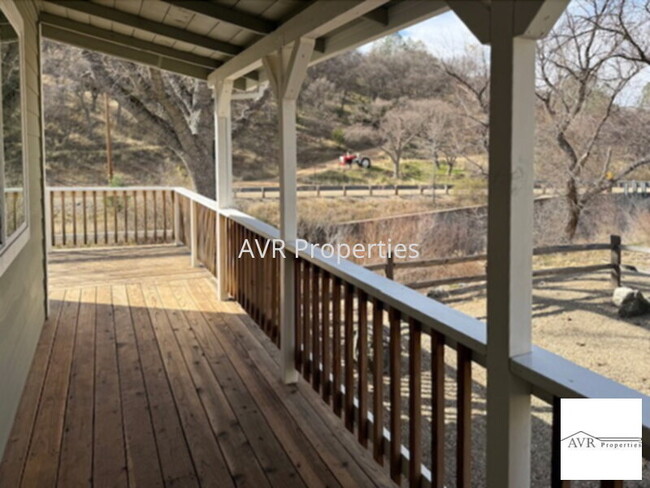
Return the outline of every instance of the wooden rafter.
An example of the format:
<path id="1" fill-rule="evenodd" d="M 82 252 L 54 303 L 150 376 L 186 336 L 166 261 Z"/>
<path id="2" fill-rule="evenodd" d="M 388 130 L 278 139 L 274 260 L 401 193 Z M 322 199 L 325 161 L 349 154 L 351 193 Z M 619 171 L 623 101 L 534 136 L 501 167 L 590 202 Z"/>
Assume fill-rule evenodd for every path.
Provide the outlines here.
<path id="1" fill-rule="evenodd" d="M 243 48 L 227 42 L 221 41 L 162 23 L 151 20 L 116 9 L 91 2 L 75 0 L 73 1 L 49 0 L 48 3 L 80 12 L 126 26 L 175 40 L 229 55 L 236 55 L 241 52 Z"/>
<path id="2" fill-rule="evenodd" d="M 188 10 L 200 15 L 233 25 L 242 29 L 250 31 L 259 34 L 267 34 L 276 29 L 278 25 L 275 22 L 215 3 L 203 0 L 165 0 L 165 2 L 183 9 Z"/>

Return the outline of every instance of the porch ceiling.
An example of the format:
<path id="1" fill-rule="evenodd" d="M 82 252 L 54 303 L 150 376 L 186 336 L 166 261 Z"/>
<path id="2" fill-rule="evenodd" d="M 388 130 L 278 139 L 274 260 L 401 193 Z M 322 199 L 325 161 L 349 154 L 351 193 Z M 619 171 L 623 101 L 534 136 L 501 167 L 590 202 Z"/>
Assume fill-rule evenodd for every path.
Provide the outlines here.
<path id="1" fill-rule="evenodd" d="M 315 63 L 445 11 L 447 7 L 445 2 L 433 0 L 342 0 L 338 2 L 293 0 L 96 0 L 89 1 L 69 0 L 47 0 L 42 2 L 40 18 L 44 37 L 185 75 L 205 79 L 218 68 L 248 80 L 237 85 L 244 88 L 259 79 L 261 45 L 290 43 L 296 33 L 316 37 L 316 48 L 311 60 Z M 307 28 L 297 31 L 294 24 L 302 17 L 312 19 Z M 314 19 L 311 12 L 326 12 Z"/>

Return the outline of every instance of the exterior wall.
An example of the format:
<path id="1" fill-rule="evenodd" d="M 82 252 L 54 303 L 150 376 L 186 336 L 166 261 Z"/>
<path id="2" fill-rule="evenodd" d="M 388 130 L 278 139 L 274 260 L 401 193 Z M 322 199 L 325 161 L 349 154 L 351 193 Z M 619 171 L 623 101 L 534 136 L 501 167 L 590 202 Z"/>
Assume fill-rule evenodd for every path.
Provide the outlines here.
<path id="1" fill-rule="evenodd" d="M 29 198 L 29 240 L 9 266 L 0 277 L 0 455 L 1 459 L 9 435 L 46 313 L 45 266 L 43 231 L 43 207 L 42 202 L 43 188 L 43 159 L 41 133 L 40 73 L 40 46 L 37 21 L 37 6 L 34 0 L 0 0 L 6 16 L 11 20 L 22 39 L 22 79 L 21 88 L 24 135 L 24 153 L 27 160 L 27 187 Z"/>

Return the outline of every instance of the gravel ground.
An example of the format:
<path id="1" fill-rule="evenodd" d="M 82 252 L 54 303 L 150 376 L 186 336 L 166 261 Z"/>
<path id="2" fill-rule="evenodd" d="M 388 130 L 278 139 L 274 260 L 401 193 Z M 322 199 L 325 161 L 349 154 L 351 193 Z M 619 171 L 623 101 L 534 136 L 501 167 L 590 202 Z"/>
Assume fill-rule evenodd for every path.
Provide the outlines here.
<path id="1" fill-rule="evenodd" d="M 631 319 L 619 319 L 611 302 L 611 291 L 608 271 L 573 277 L 565 276 L 536 282 L 534 293 L 533 338 L 534 343 L 596 372 L 650 396 L 650 315 Z M 534 398 L 533 407 L 533 487 L 549 487 L 551 428 L 551 409 L 544 403 Z M 485 486 L 484 460 L 485 456 L 485 371 L 481 366 L 473 365 L 473 459 L 472 486 Z M 455 486 L 454 478 L 455 420 L 455 352 L 447 350 L 448 377 L 446 386 L 448 411 L 446 440 L 448 456 L 446 482 L 449 487 Z M 486 306 L 484 292 L 481 287 L 471 287 L 462 292 L 458 290 L 440 298 L 442 302 L 484 321 Z M 645 290 L 650 296 L 650 279 L 624 275 L 624 285 Z M 650 463 L 645 461 L 643 481 L 626 483 L 625 487 L 650 487 Z M 578 487 L 600 486 L 595 482 L 576 482 L 571 486 Z M 430 386 L 430 378 L 423 378 L 423 397 Z M 430 437 L 426 431 L 425 446 Z M 424 411 L 428 421 L 429 413 Z"/>

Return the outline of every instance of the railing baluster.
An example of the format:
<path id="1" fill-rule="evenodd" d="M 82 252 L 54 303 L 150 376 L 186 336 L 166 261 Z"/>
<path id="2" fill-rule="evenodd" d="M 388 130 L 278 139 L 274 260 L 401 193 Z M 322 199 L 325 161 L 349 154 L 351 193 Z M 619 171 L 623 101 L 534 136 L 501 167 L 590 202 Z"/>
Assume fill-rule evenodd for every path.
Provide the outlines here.
<path id="1" fill-rule="evenodd" d="M 421 324 L 416 320 L 410 317 L 409 322 L 409 452 L 410 456 L 409 469 L 409 486 L 412 488 L 420 488 L 422 485 L 422 474 L 421 470 L 422 458 L 422 430 L 421 411 L 422 407 L 421 394 Z"/>
<path id="2" fill-rule="evenodd" d="M 392 307 L 389 307 L 389 314 L 390 332 L 389 355 L 389 369 L 390 381 L 389 385 L 390 397 L 390 475 L 394 482 L 401 484 L 402 467 L 401 448 L 401 316 L 400 312 Z"/>
<path id="3" fill-rule="evenodd" d="M 103 210 L 104 218 L 104 244 L 108 246 L 108 214 L 107 195 L 107 191 L 102 191 Z"/>
<path id="4" fill-rule="evenodd" d="M 301 371 L 303 364 L 303 323 L 301 313 L 303 301 L 302 293 L 303 289 L 302 283 L 303 261 L 301 258 L 296 257 L 295 268 L 295 366 L 297 371 Z"/>
<path id="5" fill-rule="evenodd" d="M 134 218 L 134 241 L 137 245 L 139 243 L 138 234 L 138 209 L 137 194 L 137 190 L 133 190 L 133 196 Z"/>
<path id="6" fill-rule="evenodd" d="M 431 335 L 431 393 L 432 391 L 431 452 L 432 488 L 444 488 L 444 472 L 445 464 L 444 460 L 445 452 L 445 421 L 444 417 L 445 411 L 445 392 L 444 388 L 445 376 L 444 345 L 444 336 L 432 330 Z"/>
<path id="7" fill-rule="evenodd" d="M 157 229 L 158 225 L 157 210 L 157 192 L 155 189 L 153 192 L 152 190 L 153 206 L 153 219 L 154 223 L 153 232 L 153 239 L 157 244 Z M 194 201 L 190 201 L 190 205 L 192 205 Z"/>
<path id="8" fill-rule="evenodd" d="M 312 364 L 311 347 L 311 322 L 310 318 L 311 302 L 312 298 L 311 293 L 311 285 L 312 268 L 311 263 L 305 260 L 305 267 L 303 271 L 303 308 L 302 313 L 304 326 L 303 331 L 304 340 L 303 341 L 303 374 L 308 383 L 311 379 Z"/>
<path id="9" fill-rule="evenodd" d="M 273 337 L 277 344 L 280 344 L 280 300 L 279 296 L 280 282 L 280 268 L 281 258 L 276 257 L 272 257 L 271 261 L 272 271 L 270 276 L 271 288 L 271 324 L 273 331 Z M 296 342 L 296 349 L 298 346 L 299 342 Z M 296 317 L 296 319 L 296 325 L 298 322 Z M 296 279 L 296 285 L 298 282 Z"/>
<path id="10" fill-rule="evenodd" d="M 114 222 L 114 241 L 117 245 L 119 239 L 118 234 L 118 197 L 117 190 L 114 190 L 113 192 Z"/>
<path id="11" fill-rule="evenodd" d="M 457 442 L 456 447 L 457 461 L 457 481 L 456 486 L 459 488 L 471 488 L 471 396 L 472 392 L 471 383 L 471 351 L 463 345 L 457 345 Z"/>
<path id="12" fill-rule="evenodd" d="M 18 213 L 17 211 L 18 195 L 19 197 L 18 192 L 14 192 L 12 195 L 12 209 L 13 223 L 13 227 L 14 231 L 17 230 L 18 226 L 18 221 L 17 217 Z"/>
<path id="13" fill-rule="evenodd" d="M 83 220 L 82 224 L 83 234 L 83 241 L 84 245 L 88 245 L 87 232 L 87 197 L 85 189 L 82 193 L 82 216 Z"/>
<path id="14" fill-rule="evenodd" d="M 143 190 L 143 226 L 144 242 L 147 243 L 148 241 L 148 192 L 145 190 Z"/>
<path id="15" fill-rule="evenodd" d="M 384 423 L 383 384 L 384 369 L 383 352 L 383 336 L 384 330 L 383 303 L 375 298 L 373 301 L 373 400 L 373 458 L 382 466 L 384 462 L 384 437 L 383 433 Z"/>
<path id="16" fill-rule="evenodd" d="M 311 331 L 313 360 L 312 363 L 312 387 L 317 393 L 320 389 L 321 377 L 321 365 L 320 340 L 321 336 L 320 327 L 320 310 L 319 310 L 321 298 L 319 289 L 320 287 L 320 267 L 312 266 L 312 303 L 312 333 Z"/>
<path id="17" fill-rule="evenodd" d="M 340 418 L 342 411 L 341 373 L 341 279 L 335 276 L 333 280 L 333 291 L 332 295 L 333 311 L 332 317 L 333 337 L 333 350 L 332 354 L 333 364 L 332 368 L 333 384 L 333 410 Z"/>
<path id="18" fill-rule="evenodd" d="M 128 195 L 127 191 L 123 191 L 124 209 L 124 236 L 125 244 L 128 244 L 129 241 L 128 236 Z"/>
<path id="19" fill-rule="evenodd" d="M 50 210 L 50 217 L 51 239 L 51 244 L 53 248 L 56 244 L 55 220 L 54 209 L 54 193 L 52 190 L 48 190 L 50 196 L 49 200 Z"/>
<path id="20" fill-rule="evenodd" d="M 93 224 L 94 244 L 97 245 L 98 243 L 98 236 L 97 213 L 97 191 L 93 189 L 92 193 L 93 203 Z"/>
<path id="21" fill-rule="evenodd" d="M 77 244 L 77 229 L 76 206 L 76 192 L 72 190 L 71 194 L 72 208 L 73 230 L 73 245 L 76 246 Z"/>
<path id="22" fill-rule="evenodd" d="M 364 447 L 368 447 L 368 424 L 367 420 L 368 408 L 368 338 L 367 315 L 367 295 L 363 290 L 357 289 L 358 316 L 358 395 L 359 399 L 358 408 L 358 437 L 359 441 Z"/>
<path id="23" fill-rule="evenodd" d="M 344 352 L 345 356 L 344 360 L 345 368 L 345 426 L 350 432 L 354 432 L 355 417 L 354 413 L 354 370 L 355 366 L 354 359 L 354 318 L 353 314 L 354 306 L 354 287 L 348 283 L 344 283 L 345 296 L 344 309 L 344 328 L 345 332 L 344 341 Z"/>
<path id="24" fill-rule="evenodd" d="M 323 366 L 322 373 L 322 397 L 325 402 L 330 403 L 331 397 L 331 383 L 330 379 L 331 373 L 331 359 L 330 302 L 330 289 L 331 275 L 327 272 L 323 270 L 322 277 L 322 362 Z"/>
<path id="25" fill-rule="evenodd" d="M 65 191 L 61 191 L 60 193 L 61 201 L 61 209 L 62 231 L 62 243 L 64 247 L 67 244 L 66 227 L 66 214 L 65 195 Z"/>
<path id="26" fill-rule="evenodd" d="M 162 192 L 162 201 L 163 223 L 163 242 L 167 243 L 167 225 L 168 221 L 167 214 L 167 196 L 168 192 L 164 189 Z M 216 235 L 216 228 L 214 233 L 212 233 L 213 239 Z M 216 216 L 218 220 L 218 213 Z"/>
<path id="27" fill-rule="evenodd" d="M 181 213 L 179 197 L 175 191 L 173 191 L 171 197 L 172 195 L 173 218 L 172 239 L 177 245 L 180 241 L 180 233 Z"/>

